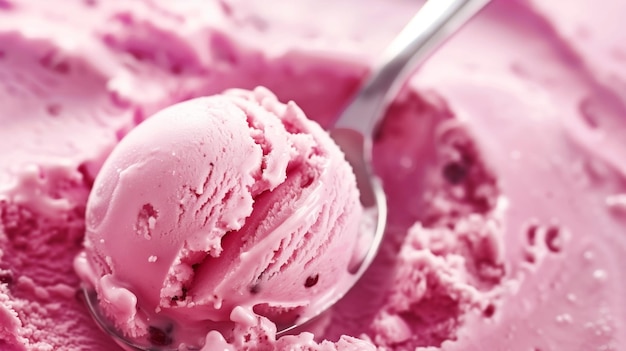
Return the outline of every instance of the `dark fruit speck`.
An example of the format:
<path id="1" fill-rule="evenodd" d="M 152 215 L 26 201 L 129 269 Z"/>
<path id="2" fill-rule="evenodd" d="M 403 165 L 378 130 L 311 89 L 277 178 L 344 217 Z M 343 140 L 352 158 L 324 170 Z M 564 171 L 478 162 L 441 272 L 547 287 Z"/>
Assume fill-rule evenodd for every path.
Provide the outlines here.
<path id="1" fill-rule="evenodd" d="M 483 312 L 484 316 L 488 318 L 490 318 L 494 315 L 495 311 L 495 307 L 493 304 L 489 304 L 485 309 Z"/>
<path id="2" fill-rule="evenodd" d="M 562 249 L 562 241 L 560 235 L 560 230 L 558 227 L 552 226 L 547 229 L 545 240 L 546 241 L 546 245 L 551 252 L 557 253 L 561 251 Z"/>
<path id="3" fill-rule="evenodd" d="M 0 283 L 9 285 L 13 283 L 13 276 L 10 271 L 3 271 L 5 272 L 0 272 Z"/>
<path id="4" fill-rule="evenodd" d="M 538 228 L 537 225 L 531 225 L 527 230 L 527 238 L 530 245 L 534 245 L 536 241 L 536 237 Z"/>
<path id="5" fill-rule="evenodd" d="M 451 162 L 444 166 L 443 171 L 443 176 L 449 183 L 454 184 L 458 184 L 462 182 L 465 178 L 467 174 L 467 170 L 465 166 L 458 162 Z"/>
<path id="6" fill-rule="evenodd" d="M 251 294 L 256 294 L 260 292 L 261 288 L 260 289 L 260 284 L 256 283 L 249 287 L 249 290 Z"/>
<path id="7" fill-rule="evenodd" d="M 319 274 L 314 274 L 316 275 L 309 276 L 306 280 L 304 285 L 307 289 L 308 288 L 312 287 L 318 283 L 319 278 Z"/>

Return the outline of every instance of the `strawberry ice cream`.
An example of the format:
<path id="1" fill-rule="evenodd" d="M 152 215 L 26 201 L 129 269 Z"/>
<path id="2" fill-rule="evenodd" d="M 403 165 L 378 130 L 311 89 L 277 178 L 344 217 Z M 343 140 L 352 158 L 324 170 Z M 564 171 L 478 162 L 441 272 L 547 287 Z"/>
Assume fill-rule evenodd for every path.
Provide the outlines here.
<path id="1" fill-rule="evenodd" d="M 381 249 L 371 268 L 342 301 L 302 331 L 276 339 L 276 324 L 257 310 L 255 324 L 235 324 L 229 333 L 209 333 L 206 340 L 225 350 L 490 350 L 537 351 L 626 349 L 626 237 L 626 88 L 626 47 L 621 15 L 626 12 L 625 2 L 577 0 L 564 3 L 529 0 L 495 0 L 414 74 L 389 108 L 374 141 L 374 166 L 383 181 L 389 204 L 389 221 Z M 109 172 L 103 164 L 124 137 L 160 110 L 182 101 L 218 94 L 232 88 L 268 87 L 281 102 L 294 101 L 309 118 L 329 128 L 368 73 L 375 58 L 418 8 L 420 3 L 400 0 L 264 2 L 245 1 L 76 1 L 57 2 L 0 0 L 0 350 L 117 350 L 117 344 L 97 327 L 85 306 L 73 262 L 90 234 L 85 212 L 89 197 L 99 191 L 93 181 Z M 149 207 L 138 228 L 159 230 L 163 217 L 151 220 Z M 181 296 L 182 286 L 174 284 L 163 296 Z M 151 255 L 136 258 L 148 267 L 150 262 Z M 179 299 L 170 306 L 186 303 Z"/>
<path id="2" fill-rule="evenodd" d="M 315 314 L 337 295 L 342 295 L 354 280 L 349 265 L 357 246 L 362 210 L 354 176 L 342 153 L 320 126 L 309 120 L 294 103 L 283 105 L 267 90 L 258 88 L 253 91 L 232 90 L 220 95 L 193 99 L 164 109 L 131 131 L 117 146 L 100 170 L 87 203 L 85 252 L 75 260 L 77 272 L 97 291 L 101 309 L 115 327 L 130 339 L 150 339 L 152 334 L 165 335 L 154 341 L 157 346 L 182 344 L 202 347 L 209 331 L 218 331 L 230 339 L 235 323 L 253 324 L 258 315 L 270 319 L 279 329 Z"/>

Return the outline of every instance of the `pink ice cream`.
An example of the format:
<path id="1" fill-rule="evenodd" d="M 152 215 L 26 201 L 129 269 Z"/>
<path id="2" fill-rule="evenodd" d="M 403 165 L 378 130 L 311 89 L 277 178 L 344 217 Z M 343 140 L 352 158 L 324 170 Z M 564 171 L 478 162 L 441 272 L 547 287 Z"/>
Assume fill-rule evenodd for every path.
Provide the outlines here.
<path id="1" fill-rule="evenodd" d="M 626 173 L 626 47 L 621 14 L 626 13 L 626 2 L 579 0 L 562 3 L 531 0 L 495 0 L 422 66 L 393 102 L 374 141 L 374 167 L 383 180 L 389 204 L 389 222 L 381 250 L 372 267 L 344 299 L 305 331 L 276 339 L 272 322 L 250 326 L 235 324 L 232 336 L 208 338 L 226 350 L 340 350 L 496 351 L 626 350 Z M 114 342 L 97 328 L 79 297 L 80 279 L 71 264 L 81 250 L 85 232 L 85 207 L 105 159 L 127 133 L 158 111 L 183 100 L 217 94 L 231 88 L 268 87 L 282 101 L 295 101 L 310 118 L 328 128 L 367 74 L 375 58 L 420 6 L 418 2 L 394 0 L 259 2 L 240 0 L 208 1 L 67 1 L 60 7 L 57 2 L 0 0 L 0 350 L 116 350 Z"/>
<path id="2" fill-rule="evenodd" d="M 162 110 L 131 131 L 113 150 L 96 178 L 87 204 L 85 252 L 76 259 L 76 271 L 96 289 L 102 310 L 117 328 L 128 337 L 150 339 L 159 334 L 156 346 L 175 346 L 183 342 L 187 345 L 202 346 L 209 331 L 218 331 L 231 339 L 234 324 L 255 325 L 258 316 L 266 317 L 281 329 L 301 318 L 313 316 L 336 296 L 344 293 L 354 280 L 349 265 L 357 246 L 362 209 L 354 175 L 340 150 L 318 124 L 307 119 L 294 103 L 282 104 L 267 90 L 260 88 L 253 91 L 233 90 L 220 95 L 193 99 Z"/>

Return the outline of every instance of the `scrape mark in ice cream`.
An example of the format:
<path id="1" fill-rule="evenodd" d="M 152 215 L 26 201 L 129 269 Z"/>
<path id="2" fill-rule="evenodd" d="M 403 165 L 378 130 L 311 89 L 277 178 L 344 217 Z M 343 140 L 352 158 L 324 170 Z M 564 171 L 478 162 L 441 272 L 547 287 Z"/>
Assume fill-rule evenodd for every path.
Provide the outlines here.
<path id="1" fill-rule="evenodd" d="M 442 131 L 439 142 L 441 148 L 440 155 L 443 166 L 443 175 L 445 180 L 453 186 L 449 190 L 449 196 L 457 201 L 460 200 L 468 206 L 469 211 L 479 213 L 486 213 L 494 207 L 498 191 L 498 186 L 494 175 L 484 163 L 477 147 L 472 140 L 469 134 L 460 124 L 449 124 Z"/>

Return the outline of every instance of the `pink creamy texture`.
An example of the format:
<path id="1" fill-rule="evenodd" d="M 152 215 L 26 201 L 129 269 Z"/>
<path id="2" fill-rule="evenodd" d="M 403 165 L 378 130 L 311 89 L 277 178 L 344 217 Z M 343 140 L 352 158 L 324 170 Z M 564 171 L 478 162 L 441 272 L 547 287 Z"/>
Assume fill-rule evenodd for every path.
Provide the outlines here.
<path id="1" fill-rule="evenodd" d="M 174 330 L 165 338 L 200 346 L 209 331 L 218 329 L 229 339 L 234 322 L 249 325 L 261 314 L 281 327 L 294 322 L 298 316 L 315 315 L 334 295 L 344 293 L 354 280 L 348 266 L 358 238 L 362 212 L 354 175 L 339 149 L 319 125 L 307 119 L 295 104 L 280 104 L 268 90 L 258 88 L 253 91 L 231 90 L 223 94 L 189 100 L 160 111 L 126 136 L 111 153 L 97 177 L 87 204 L 85 253 L 75 261 L 77 272 L 97 291 L 103 311 L 120 330 L 132 337 L 147 337 L 151 329 Z"/>
<path id="2" fill-rule="evenodd" d="M 626 258 L 626 70 L 626 40 L 621 19 L 626 2 L 574 0 L 566 4 L 527 0 L 496 0 L 420 69 L 390 107 L 374 145 L 375 167 L 385 183 L 391 213 L 383 247 L 372 268 L 350 295 L 305 332 L 274 341 L 272 323 L 236 327 L 227 340 L 211 332 L 206 340 L 225 349 L 376 350 L 534 350 L 621 350 L 626 348 Z M 76 293 L 80 283 L 71 263 L 83 245 L 85 203 L 104 160 L 126 132 L 160 109 L 188 98 L 217 94 L 228 88 L 269 87 L 281 101 L 293 100 L 313 119 L 328 127 L 363 78 L 374 58 L 419 6 L 411 1 L 306 1 L 285 3 L 234 1 L 212 2 L 114 1 L 69 1 L 62 6 L 52 2 L 0 0 L 0 282 L 0 350 L 114 350 L 116 345 L 96 327 Z"/>

